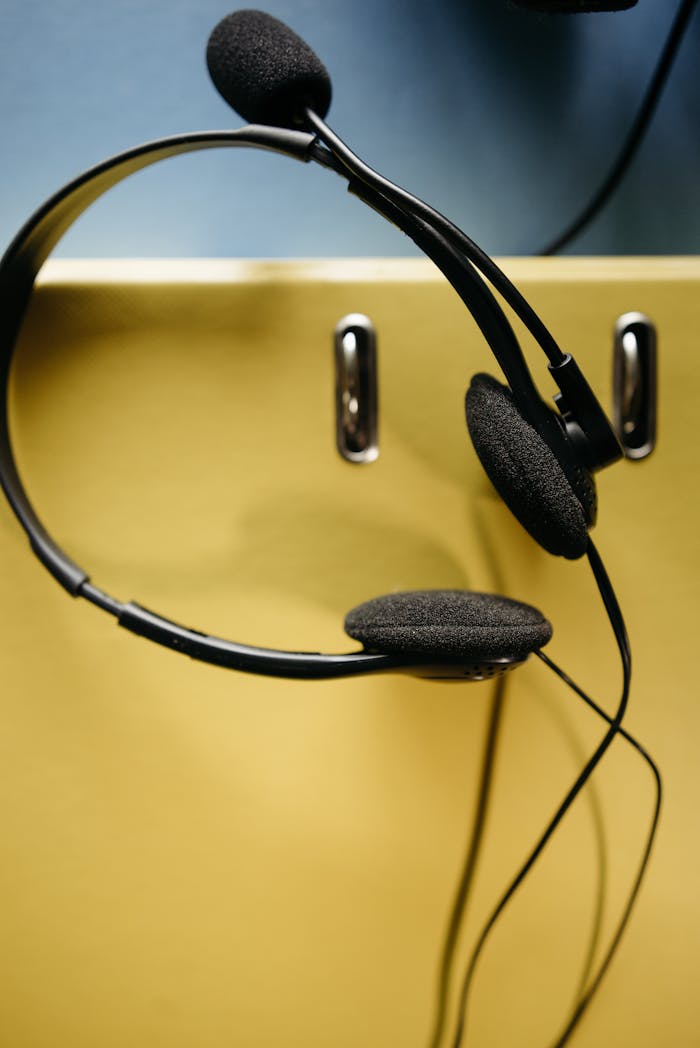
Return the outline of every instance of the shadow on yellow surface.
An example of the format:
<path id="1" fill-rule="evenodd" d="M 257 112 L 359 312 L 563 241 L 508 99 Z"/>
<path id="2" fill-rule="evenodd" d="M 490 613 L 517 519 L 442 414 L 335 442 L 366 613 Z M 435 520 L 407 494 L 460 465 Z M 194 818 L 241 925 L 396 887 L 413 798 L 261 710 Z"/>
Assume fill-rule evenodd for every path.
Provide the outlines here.
<path id="1" fill-rule="evenodd" d="M 323 683 L 264 680 L 203 666 L 129 636 L 88 605 L 71 601 L 35 563 L 6 505 L 0 508 L 2 728 L 2 934 L 0 1044 L 9 1048 L 296 1046 L 307 1048 L 418 1048 L 428 1043 L 444 927 L 471 830 L 494 684 L 444 685 L 395 676 Z M 511 519 L 480 470 L 463 421 L 463 396 L 471 374 L 496 368 L 460 303 L 427 263 L 376 260 L 314 263 L 158 262 L 50 263 L 25 325 L 12 386 L 12 422 L 20 465 L 40 516 L 99 585 L 201 629 L 255 644 L 312 650 L 349 650 L 341 622 L 350 606 L 395 588 L 464 587 L 504 593 L 539 606 L 555 626 L 549 652 L 611 712 L 621 685 L 615 649 L 587 568 L 547 556 Z M 635 674 L 627 726 L 652 750 L 664 773 L 668 799 L 648 880 L 618 957 L 574 1040 L 577 1045 L 645 1048 L 699 1043 L 700 1021 L 694 991 L 700 940 L 696 834 L 698 709 L 692 653 L 698 588 L 697 332 L 700 328 L 700 264 L 692 259 L 511 261 L 505 266 L 607 402 L 614 321 L 630 309 L 648 313 L 660 331 L 659 448 L 648 462 L 618 465 L 599 477 L 600 521 L 595 533 L 629 623 Z M 525 1048 L 550 1044 L 571 1008 L 601 904 L 601 954 L 635 873 L 653 800 L 648 771 L 624 745 L 616 741 L 590 792 L 576 806 L 490 942 L 475 984 L 467 1044 Z M 539 663 L 511 674 L 504 700 L 487 825 L 457 952 L 460 971 L 483 920 L 605 729 Z M 332 331 L 348 312 L 366 312 L 379 330 L 380 458 L 361 468 L 341 461 L 334 446 Z"/>

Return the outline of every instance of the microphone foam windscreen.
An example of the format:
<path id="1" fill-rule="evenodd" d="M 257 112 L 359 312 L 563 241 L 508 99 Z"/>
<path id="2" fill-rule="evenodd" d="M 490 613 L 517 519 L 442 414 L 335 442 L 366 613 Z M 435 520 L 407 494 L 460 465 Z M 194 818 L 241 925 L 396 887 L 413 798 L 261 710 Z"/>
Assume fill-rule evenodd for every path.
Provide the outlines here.
<path id="1" fill-rule="evenodd" d="M 303 110 L 307 106 L 324 118 L 331 102 L 331 86 L 328 72 L 320 60 L 304 41 L 282 22 L 263 12 L 255 10 L 241 10 L 228 15 L 212 31 L 207 48 L 207 64 L 213 82 L 226 101 L 249 123 L 295 128 L 303 124 Z"/>
<path id="2" fill-rule="evenodd" d="M 526 656 L 546 644 L 552 637 L 552 627 L 540 612 L 532 606 L 498 595 L 460 590 L 426 590 L 396 593 L 371 599 L 350 611 L 345 618 L 345 631 L 370 651 L 384 653 L 406 653 L 461 657 L 476 661 Z"/>

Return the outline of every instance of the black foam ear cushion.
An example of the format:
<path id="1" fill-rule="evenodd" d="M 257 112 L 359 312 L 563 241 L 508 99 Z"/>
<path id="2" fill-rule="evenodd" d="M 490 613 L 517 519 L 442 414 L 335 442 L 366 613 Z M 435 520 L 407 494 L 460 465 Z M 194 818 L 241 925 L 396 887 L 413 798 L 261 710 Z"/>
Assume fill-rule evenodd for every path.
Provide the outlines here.
<path id="1" fill-rule="evenodd" d="M 553 634 L 551 625 L 538 610 L 531 606 L 502 596 L 461 590 L 427 590 L 396 593 L 371 599 L 350 611 L 345 620 L 345 631 L 369 650 L 384 653 L 404 653 L 462 657 L 474 661 L 509 658 L 523 658 L 547 643 Z"/>
<path id="2" fill-rule="evenodd" d="M 466 397 L 466 413 L 468 429 L 476 452 L 487 474 L 501 497 L 528 532 L 549 552 L 572 560 L 585 554 L 588 540 L 586 520 L 582 505 L 553 452 L 537 431 L 523 418 L 515 404 L 510 390 L 487 374 L 479 374 L 473 378 Z"/>

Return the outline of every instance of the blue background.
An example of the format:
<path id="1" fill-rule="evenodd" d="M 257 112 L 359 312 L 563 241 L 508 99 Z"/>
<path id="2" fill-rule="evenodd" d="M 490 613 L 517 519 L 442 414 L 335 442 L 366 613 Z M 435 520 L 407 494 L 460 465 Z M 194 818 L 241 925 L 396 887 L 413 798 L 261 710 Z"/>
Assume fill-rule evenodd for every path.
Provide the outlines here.
<path id="1" fill-rule="evenodd" d="M 640 0 L 637 8 L 621 13 L 571 16 L 527 14 L 503 0 L 270 0 L 266 10 L 287 22 L 314 47 L 329 68 L 335 89 L 328 121 L 368 162 L 448 213 L 492 254 L 528 254 L 561 230 L 606 171 L 632 118 L 677 8 L 677 0 Z M 27 215 L 48 195 L 83 168 L 143 140 L 186 130 L 239 125 L 240 121 L 214 91 L 205 68 L 204 51 L 210 28 L 232 8 L 220 0 L 10 0 L 0 8 L 0 125 L 4 149 L 0 169 L 0 241 L 6 244 Z M 337 179 L 319 170 L 252 151 L 218 152 L 170 161 L 132 179 L 99 202 L 64 239 L 58 253 L 75 256 L 226 256 L 281 257 L 413 254 L 413 245 L 344 193 Z M 700 20 L 696 11 L 649 135 L 616 198 L 569 253 L 697 253 L 700 247 L 697 189 L 700 182 L 700 99 L 697 89 Z"/>

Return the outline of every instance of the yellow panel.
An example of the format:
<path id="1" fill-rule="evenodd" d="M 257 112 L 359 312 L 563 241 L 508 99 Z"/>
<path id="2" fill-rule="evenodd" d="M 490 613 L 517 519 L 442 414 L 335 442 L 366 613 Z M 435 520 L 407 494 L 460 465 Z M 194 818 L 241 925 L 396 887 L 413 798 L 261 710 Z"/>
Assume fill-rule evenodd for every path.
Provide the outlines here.
<path id="1" fill-rule="evenodd" d="M 85 602 L 70 600 L 29 555 L 24 538 L 4 503 L 0 508 L 2 730 L 0 1041 L 2 1048 L 204 1047 L 415 1048 L 429 1044 L 440 944 L 471 827 L 494 685 L 447 685 L 392 676 L 326 683 L 270 681 L 203 666 L 130 636 Z M 316 650 L 347 650 L 342 617 L 358 601 L 400 588 L 462 587 L 499 591 L 542 607 L 555 626 L 550 652 L 612 712 L 621 686 L 615 650 L 587 566 L 549 557 L 518 528 L 483 477 L 465 432 L 462 398 L 471 373 L 495 367 L 460 303 L 428 263 L 373 260 L 312 263 L 167 262 L 51 263 L 33 303 L 13 373 L 12 418 L 20 464 L 41 517 L 99 586 L 195 627 L 250 643 Z M 505 267 L 609 402 L 612 326 L 622 312 L 641 309 L 659 326 L 661 391 L 659 448 L 648 462 L 618 465 L 600 477 L 600 522 L 595 535 L 626 612 L 634 650 L 635 680 L 627 722 L 662 766 L 668 796 L 650 874 L 620 953 L 573 1042 L 581 1048 L 651 1048 L 700 1044 L 696 981 L 700 936 L 696 818 L 700 727 L 694 660 L 699 554 L 697 333 L 700 328 L 700 263 L 694 259 L 594 260 L 508 260 Z M 575 997 L 602 897 L 600 957 L 636 869 L 653 800 L 648 770 L 619 740 L 492 938 L 474 984 L 467 1045 L 527 1048 L 551 1044 Z M 536 661 L 509 677 L 486 834 L 460 942 L 458 972 L 486 915 L 605 728 Z M 332 330 L 342 314 L 367 312 L 379 331 L 381 455 L 362 468 L 342 462 L 334 448 Z M 547 389 L 545 366 L 530 354 Z"/>

